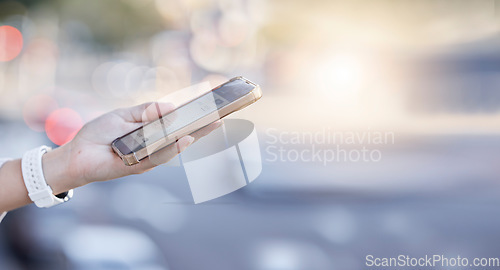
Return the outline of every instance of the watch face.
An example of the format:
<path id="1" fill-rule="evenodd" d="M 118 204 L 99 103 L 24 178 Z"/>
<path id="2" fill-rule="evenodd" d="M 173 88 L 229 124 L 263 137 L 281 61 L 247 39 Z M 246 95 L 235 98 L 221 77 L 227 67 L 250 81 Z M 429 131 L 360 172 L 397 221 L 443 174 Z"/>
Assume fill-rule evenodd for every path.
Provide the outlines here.
<path id="1" fill-rule="evenodd" d="M 65 192 L 55 195 L 57 198 L 64 199 L 68 196 L 68 192 Z"/>

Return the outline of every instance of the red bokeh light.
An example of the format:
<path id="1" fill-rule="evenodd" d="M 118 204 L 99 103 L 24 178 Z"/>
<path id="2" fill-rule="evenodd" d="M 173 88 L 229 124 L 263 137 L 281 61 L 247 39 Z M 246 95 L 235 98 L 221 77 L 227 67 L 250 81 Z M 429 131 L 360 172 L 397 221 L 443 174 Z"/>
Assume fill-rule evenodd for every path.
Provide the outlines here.
<path id="1" fill-rule="evenodd" d="M 69 108 L 62 108 L 54 111 L 50 114 L 46 120 L 45 125 L 45 130 L 49 139 L 54 143 L 58 145 L 62 145 L 72 140 L 79 130 L 82 128 L 83 124 L 82 119 L 79 114 L 75 111 Z"/>
<path id="2" fill-rule="evenodd" d="M 25 104 L 23 108 L 23 116 L 26 124 L 33 130 L 39 132 L 43 132 L 45 129 L 45 124 L 46 120 L 50 113 L 57 109 L 58 105 L 56 100 L 50 96 L 41 94 L 42 95 L 37 95 L 29 99 Z"/>
<path id="3" fill-rule="evenodd" d="M 18 56 L 22 49 L 23 45 L 23 38 L 21 32 L 14 27 L 5 25 L 0 27 L 0 61 L 6 62 L 11 60 Z"/>

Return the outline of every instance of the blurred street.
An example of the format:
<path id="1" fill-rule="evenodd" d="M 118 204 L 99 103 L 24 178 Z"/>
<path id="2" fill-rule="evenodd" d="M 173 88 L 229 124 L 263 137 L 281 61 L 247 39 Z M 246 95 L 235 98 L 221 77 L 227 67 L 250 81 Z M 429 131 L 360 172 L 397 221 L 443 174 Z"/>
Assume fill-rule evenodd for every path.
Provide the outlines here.
<path id="1" fill-rule="evenodd" d="M 263 170 L 257 179 L 239 190 L 206 203 L 194 204 L 184 169 L 173 162 L 146 173 L 77 188 L 71 202 L 45 210 L 31 205 L 8 213 L 0 225 L 0 269 L 214 269 L 285 270 L 378 269 L 366 266 L 366 255 L 381 257 L 437 255 L 487 258 L 499 256 L 500 230 L 500 1 L 281 1 L 243 0 L 233 1 L 127 0 L 100 1 L 53 0 L 47 1 L 0 1 L 0 157 L 20 158 L 24 152 L 42 144 L 56 146 L 69 142 L 83 125 L 109 110 L 161 99 L 183 88 L 206 81 L 213 87 L 240 74 L 261 85 L 264 98 L 229 118 L 252 120 L 258 133 Z M 461 267 L 422 268 L 417 269 L 465 269 Z M 499 269 L 494 266 L 470 269 Z"/>

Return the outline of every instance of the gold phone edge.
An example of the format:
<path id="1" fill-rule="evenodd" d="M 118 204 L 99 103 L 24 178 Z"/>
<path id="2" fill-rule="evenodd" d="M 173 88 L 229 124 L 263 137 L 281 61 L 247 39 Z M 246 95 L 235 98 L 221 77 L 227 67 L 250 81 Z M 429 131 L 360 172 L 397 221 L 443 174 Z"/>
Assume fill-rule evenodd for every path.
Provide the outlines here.
<path id="1" fill-rule="evenodd" d="M 237 76 L 222 84 L 212 89 L 211 91 L 229 82 L 240 79 L 255 86 L 251 92 L 233 102 L 230 107 L 225 107 L 193 122 L 193 124 L 202 122 L 200 129 L 218 120 L 211 120 L 207 121 L 207 119 L 213 119 L 214 115 L 217 114 L 219 120 L 254 103 L 262 97 L 262 92 L 260 86 L 241 76 Z M 111 145 L 113 150 L 123 161 L 125 165 L 130 166 L 137 164 L 143 159 L 151 155 L 176 141 L 180 138 L 196 131 L 196 130 L 189 133 L 186 133 L 191 125 L 188 125 L 172 134 L 173 135 L 171 139 L 157 141 L 146 147 L 142 148 L 136 152 L 126 155 L 122 154 L 115 145 L 115 141 L 113 141 Z M 154 149 L 152 151 L 147 149 Z M 190 101 L 184 104 L 192 102 Z M 241 103 L 241 105 L 237 105 Z"/>

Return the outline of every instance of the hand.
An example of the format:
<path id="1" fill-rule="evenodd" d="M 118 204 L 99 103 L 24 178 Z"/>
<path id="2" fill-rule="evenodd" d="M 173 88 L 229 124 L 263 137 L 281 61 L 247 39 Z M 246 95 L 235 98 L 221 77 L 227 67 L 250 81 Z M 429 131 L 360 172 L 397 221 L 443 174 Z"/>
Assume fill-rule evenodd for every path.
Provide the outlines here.
<path id="1" fill-rule="evenodd" d="M 152 103 L 146 103 L 130 108 L 119 109 L 103 115 L 87 124 L 80 130 L 72 141 L 44 155 L 43 160 L 43 166 L 46 180 L 52 188 L 55 194 L 96 181 L 103 181 L 113 179 L 132 174 L 139 174 L 149 170 L 162 163 L 169 161 L 198 139 L 208 134 L 222 124 L 219 120 L 187 136 L 182 137 L 179 140 L 133 166 L 126 166 L 110 146 L 113 140 L 143 125 L 145 120 L 152 121 L 158 118 L 157 107 Z M 162 115 L 174 110 L 173 105 L 165 103 L 157 103 Z"/>

